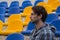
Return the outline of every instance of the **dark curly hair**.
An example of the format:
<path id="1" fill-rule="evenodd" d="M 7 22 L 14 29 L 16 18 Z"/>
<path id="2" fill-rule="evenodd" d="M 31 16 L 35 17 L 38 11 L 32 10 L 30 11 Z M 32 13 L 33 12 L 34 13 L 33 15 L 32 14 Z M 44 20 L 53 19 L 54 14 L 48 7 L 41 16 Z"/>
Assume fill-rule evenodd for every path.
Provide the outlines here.
<path id="1" fill-rule="evenodd" d="M 34 6 L 33 8 L 32 6 L 32 10 L 35 11 L 33 12 L 39 16 L 40 15 L 42 15 L 41 21 L 42 20 L 44 23 L 47 17 L 47 12 L 43 6 Z"/>

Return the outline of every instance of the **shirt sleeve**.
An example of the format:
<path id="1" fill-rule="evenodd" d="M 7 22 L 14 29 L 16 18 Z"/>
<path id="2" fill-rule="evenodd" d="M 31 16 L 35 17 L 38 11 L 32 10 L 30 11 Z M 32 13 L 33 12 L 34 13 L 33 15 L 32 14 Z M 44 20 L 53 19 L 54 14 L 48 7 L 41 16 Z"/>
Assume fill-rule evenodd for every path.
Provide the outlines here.
<path id="1" fill-rule="evenodd" d="M 46 31 L 41 34 L 42 35 L 40 40 L 55 40 L 55 36 L 53 32 L 50 31 Z"/>

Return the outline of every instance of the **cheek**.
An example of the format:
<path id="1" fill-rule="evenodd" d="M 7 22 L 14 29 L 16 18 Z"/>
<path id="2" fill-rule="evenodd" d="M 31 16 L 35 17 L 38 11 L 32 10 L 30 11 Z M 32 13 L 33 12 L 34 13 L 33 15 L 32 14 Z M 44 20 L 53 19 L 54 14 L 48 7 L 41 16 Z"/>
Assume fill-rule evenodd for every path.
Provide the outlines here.
<path id="1" fill-rule="evenodd" d="M 34 22 L 35 21 L 39 19 L 37 17 L 33 17 Z"/>
<path id="2" fill-rule="evenodd" d="M 37 17 L 38 16 L 34 15 L 29 17 L 33 20 L 37 19 Z"/>
<path id="3" fill-rule="evenodd" d="M 33 19 L 36 17 L 32 16 L 29 18 Z"/>
<path id="4" fill-rule="evenodd" d="M 32 19 L 36 19 L 35 15 L 34 17 L 33 15 Z"/>

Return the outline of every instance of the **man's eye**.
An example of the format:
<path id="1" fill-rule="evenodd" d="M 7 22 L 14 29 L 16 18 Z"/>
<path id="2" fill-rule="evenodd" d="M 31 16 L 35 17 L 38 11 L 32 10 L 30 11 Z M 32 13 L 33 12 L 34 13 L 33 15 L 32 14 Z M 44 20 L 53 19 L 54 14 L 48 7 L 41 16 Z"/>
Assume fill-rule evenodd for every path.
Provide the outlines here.
<path id="1" fill-rule="evenodd" d="M 33 15 L 35 14 L 30 14 Z"/>

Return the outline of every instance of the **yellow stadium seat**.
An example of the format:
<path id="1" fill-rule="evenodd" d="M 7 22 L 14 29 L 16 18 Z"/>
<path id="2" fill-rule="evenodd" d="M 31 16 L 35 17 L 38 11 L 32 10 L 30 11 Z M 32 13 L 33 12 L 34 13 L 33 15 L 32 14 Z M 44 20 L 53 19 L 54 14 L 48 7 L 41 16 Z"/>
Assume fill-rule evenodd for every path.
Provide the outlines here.
<path id="1" fill-rule="evenodd" d="M 8 19 L 8 21 L 19 20 L 21 20 L 21 15 L 19 14 L 12 14 Z"/>
<path id="2" fill-rule="evenodd" d="M 1 31 L 0 30 L 0 34 L 7 35 L 13 33 L 17 33 L 22 32 L 23 28 L 23 24 L 21 20 L 19 19 L 21 18 L 20 15 L 16 14 L 11 15 L 8 19 L 8 25 L 6 29 Z M 0 24 L 0 26 L 1 26 L 1 25 Z"/>
<path id="3" fill-rule="evenodd" d="M 23 28 L 22 22 L 19 20 L 16 20 L 8 22 L 8 28 L 7 26 L 6 30 L 0 32 L 0 34 L 6 35 L 14 33 L 18 33 L 22 32 Z"/>
<path id="4" fill-rule="evenodd" d="M 54 2 L 54 3 L 50 5 L 53 9 L 54 10 L 56 10 L 59 5 L 60 7 L 60 2 Z"/>
<path id="5" fill-rule="evenodd" d="M 46 4 L 54 4 L 52 3 L 59 1 L 57 0 L 48 0 L 48 3 Z"/>
<path id="6" fill-rule="evenodd" d="M 36 5 L 37 6 L 43 6 L 46 10 L 48 14 L 52 14 L 51 13 L 53 10 L 48 4 L 44 2 L 41 2 Z"/>
<path id="7" fill-rule="evenodd" d="M 23 23 L 25 27 L 26 26 L 27 26 L 30 21 L 30 16 L 26 16 L 26 17 Z"/>
<path id="8" fill-rule="evenodd" d="M 7 26 L 8 25 L 8 21 L 19 20 L 21 20 L 21 15 L 19 14 L 12 14 L 8 19 L 6 23 L 3 23 L 4 26 Z"/>
<path id="9" fill-rule="evenodd" d="M 31 15 L 32 7 L 33 6 L 29 6 L 27 7 L 26 7 L 21 15 L 24 16 Z"/>
<path id="10" fill-rule="evenodd" d="M 51 6 L 53 10 L 56 10 L 59 5 L 60 7 L 60 2 L 57 0 L 48 0 L 48 3 L 47 4 Z"/>
<path id="11" fill-rule="evenodd" d="M 3 23 L 0 19 L 0 33 L 2 31 L 3 25 Z"/>

